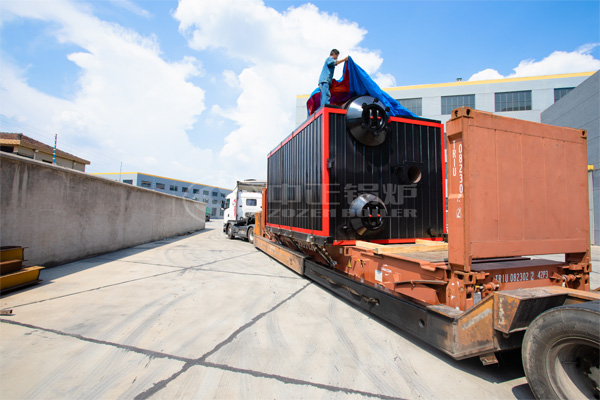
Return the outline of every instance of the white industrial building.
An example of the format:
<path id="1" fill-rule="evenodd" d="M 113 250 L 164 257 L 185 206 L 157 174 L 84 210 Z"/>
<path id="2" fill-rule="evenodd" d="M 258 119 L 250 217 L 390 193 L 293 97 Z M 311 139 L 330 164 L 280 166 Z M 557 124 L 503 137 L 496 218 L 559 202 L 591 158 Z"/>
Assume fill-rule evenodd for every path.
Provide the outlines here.
<path id="1" fill-rule="evenodd" d="M 92 175 L 99 176 L 116 181 L 153 190 L 164 193 L 206 203 L 206 212 L 213 218 L 223 218 L 223 212 L 221 208 L 221 203 L 232 190 L 228 189 L 204 184 L 137 172 L 114 172 L 110 173 L 93 173 Z"/>
<path id="2" fill-rule="evenodd" d="M 479 110 L 491 112 L 501 115 L 537 122 L 541 122 L 541 113 L 570 91 L 596 72 L 591 72 L 551 75 L 544 76 L 474 81 L 458 81 L 446 83 L 405 86 L 384 89 L 389 95 L 398 100 L 402 105 L 421 117 L 440 121 L 444 123 L 449 119 L 451 110 L 461 106 L 468 106 Z M 306 105 L 309 95 L 301 95 L 297 97 L 296 125 L 300 125 L 308 116 Z"/>
<path id="3" fill-rule="evenodd" d="M 543 112 L 541 118 L 542 123 L 581 129 L 585 129 L 587 133 L 588 171 L 588 184 L 590 192 L 589 200 L 591 231 L 591 240 L 592 244 L 600 245 L 600 70 L 584 81 L 558 103 L 553 105 Z"/>

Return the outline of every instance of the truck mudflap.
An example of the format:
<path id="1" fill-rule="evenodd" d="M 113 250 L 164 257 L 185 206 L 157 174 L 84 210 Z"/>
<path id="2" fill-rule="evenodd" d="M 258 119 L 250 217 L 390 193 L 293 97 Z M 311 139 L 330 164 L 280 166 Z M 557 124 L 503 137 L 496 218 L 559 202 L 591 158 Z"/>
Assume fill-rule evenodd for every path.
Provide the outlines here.
<path id="1" fill-rule="evenodd" d="M 485 365 L 497 363 L 495 352 L 520 348 L 525 331 L 531 322 L 541 313 L 552 308 L 568 304 L 575 304 L 589 301 L 600 300 L 600 294 L 587 292 L 560 287 L 550 287 L 519 289 L 497 292 L 464 312 L 444 305 L 429 305 L 410 297 L 395 293 L 381 286 L 366 282 L 305 259 L 304 264 L 304 275 L 344 299 L 397 328 L 413 335 L 456 359 L 462 359 L 479 356 Z M 273 242 L 260 238 L 265 241 L 264 245 L 273 246 Z M 281 249 L 289 253 L 290 249 Z"/>

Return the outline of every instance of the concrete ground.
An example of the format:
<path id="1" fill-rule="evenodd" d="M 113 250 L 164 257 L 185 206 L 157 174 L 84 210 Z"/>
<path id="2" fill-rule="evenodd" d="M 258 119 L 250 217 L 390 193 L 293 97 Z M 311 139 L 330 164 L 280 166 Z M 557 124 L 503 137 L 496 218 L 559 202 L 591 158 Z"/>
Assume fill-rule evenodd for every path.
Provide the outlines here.
<path id="1" fill-rule="evenodd" d="M 219 220 L 207 224 L 207 230 L 188 236 L 160 241 L 45 270 L 41 274 L 42 285 L 0 297 L 0 308 L 13 308 L 14 315 L 0 317 L 0 399 L 111 398 L 322 399 L 396 398 L 411 399 L 527 399 L 533 397 L 524 377 L 518 352 L 505 355 L 501 366 L 483 367 L 478 359 L 456 361 L 431 347 L 372 318 L 274 261 L 244 241 L 224 238 Z M 600 266 L 599 250 L 594 248 L 594 262 Z M 598 274 L 594 273 L 594 287 L 598 287 Z"/>

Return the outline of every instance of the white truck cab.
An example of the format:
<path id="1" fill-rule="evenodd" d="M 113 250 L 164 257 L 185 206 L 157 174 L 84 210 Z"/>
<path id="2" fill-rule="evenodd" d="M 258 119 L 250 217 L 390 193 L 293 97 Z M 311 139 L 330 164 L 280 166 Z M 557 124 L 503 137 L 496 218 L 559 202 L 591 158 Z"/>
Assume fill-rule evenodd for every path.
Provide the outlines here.
<path id="1" fill-rule="evenodd" d="M 266 182 L 253 180 L 245 180 L 243 181 L 238 181 L 234 190 L 226 197 L 221 206 L 224 211 L 224 219 L 223 230 L 230 239 L 237 237 L 247 238 L 250 243 L 253 243 L 254 218 L 254 214 L 262 210 L 262 189 L 266 187 Z"/>

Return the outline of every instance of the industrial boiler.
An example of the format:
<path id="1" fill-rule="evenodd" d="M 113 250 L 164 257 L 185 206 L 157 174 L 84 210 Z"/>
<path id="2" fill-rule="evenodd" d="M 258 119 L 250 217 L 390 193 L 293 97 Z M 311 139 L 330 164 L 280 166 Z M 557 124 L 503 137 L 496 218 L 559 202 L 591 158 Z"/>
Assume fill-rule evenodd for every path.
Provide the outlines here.
<path id="1" fill-rule="evenodd" d="M 358 240 L 379 243 L 411 243 L 418 238 L 441 239 L 446 230 L 444 139 L 443 125 L 437 121 L 411 117 L 389 116 L 389 109 L 372 96 L 359 96 L 340 106 L 323 106 L 286 138 L 268 156 L 268 188 L 265 211 L 266 217 L 265 230 L 297 240 L 317 245 L 352 245 Z"/>

